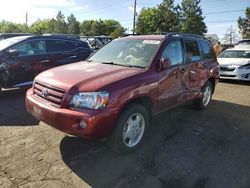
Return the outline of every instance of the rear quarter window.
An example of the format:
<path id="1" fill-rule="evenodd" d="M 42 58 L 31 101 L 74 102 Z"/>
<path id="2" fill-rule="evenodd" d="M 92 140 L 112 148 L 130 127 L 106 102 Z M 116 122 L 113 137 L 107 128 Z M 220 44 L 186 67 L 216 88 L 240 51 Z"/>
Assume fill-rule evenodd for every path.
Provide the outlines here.
<path id="1" fill-rule="evenodd" d="M 215 58 L 214 55 L 213 50 L 211 46 L 208 42 L 202 41 L 200 41 L 200 43 L 202 54 L 203 59 L 204 59 L 206 60 Z"/>
<path id="2" fill-rule="evenodd" d="M 201 59 L 199 47 L 197 42 L 193 40 L 186 40 L 184 41 L 185 49 L 185 58 L 186 62 L 190 62 L 202 60 Z"/>

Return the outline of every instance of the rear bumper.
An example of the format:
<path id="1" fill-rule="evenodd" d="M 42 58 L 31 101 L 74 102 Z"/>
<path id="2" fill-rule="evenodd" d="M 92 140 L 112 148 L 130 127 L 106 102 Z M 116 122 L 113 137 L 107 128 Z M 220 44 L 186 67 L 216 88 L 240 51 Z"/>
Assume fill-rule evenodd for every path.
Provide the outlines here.
<path id="1" fill-rule="evenodd" d="M 114 109 L 92 110 L 82 110 L 80 111 L 72 109 L 62 108 L 57 108 L 49 105 L 42 99 L 33 94 L 31 89 L 27 91 L 26 98 L 26 105 L 27 111 L 37 118 L 39 120 L 59 130 L 72 135 L 84 137 L 98 138 L 102 138 L 108 136 L 111 132 L 116 121 L 118 112 L 118 109 Z M 86 123 L 86 128 L 82 129 L 79 125 L 82 120 Z"/>

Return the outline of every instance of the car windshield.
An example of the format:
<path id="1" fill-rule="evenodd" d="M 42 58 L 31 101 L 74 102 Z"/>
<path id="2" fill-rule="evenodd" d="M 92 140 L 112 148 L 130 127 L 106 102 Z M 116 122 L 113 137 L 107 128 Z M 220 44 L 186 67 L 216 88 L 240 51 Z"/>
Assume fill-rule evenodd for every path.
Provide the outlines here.
<path id="1" fill-rule="evenodd" d="M 18 37 L 14 37 L 3 40 L 0 41 L 0 51 L 10 46 L 23 40 L 27 38 L 29 36 L 20 36 Z"/>
<path id="2" fill-rule="evenodd" d="M 145 40 L 123 39 L 118 39 L 112 41 L 98 51 L 91 57 L 87 60 L 91 61 L 95 61 L 103 63 L 108 63 L 116 65 L 132 67 L 138 67 L 145 68 L 149 66 L 156 52 L 160 45 L 161 41 L 155 40 Z"/>
<path id="3" fill-rule="evenodd" d="M 220 56 L 218 57 L 221 58 L 250 58 L 250 50 L 227 50 L 223 52 L 222 52 Z"/>

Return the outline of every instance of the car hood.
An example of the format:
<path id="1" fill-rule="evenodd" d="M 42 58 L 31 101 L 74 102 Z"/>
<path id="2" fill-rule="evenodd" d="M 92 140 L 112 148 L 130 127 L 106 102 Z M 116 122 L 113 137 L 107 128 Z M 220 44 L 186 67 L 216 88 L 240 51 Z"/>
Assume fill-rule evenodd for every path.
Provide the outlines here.
<path id="1" fill-rule="evenodd" d="M 121 66 L 104 64 L 97 62 L 80 62 L 67 65 L 54 68 L 46 71 L 38 75 L 35 80 L 44 84 L 63 89 L 67 92 L 71 89 L 82 91 L 96 91 L 102 88 L 111 83 L 134 75 L 145 71 L 145 69 L 126 67 Z"/>
<path id="2" fill-rule="evenodd" d="M 240 66 L 250 63 L 250 59 L 248 58 L 218 58 L 219 65 L 223 65 L 227 66 L 228 65 L 233 65 Z"/>

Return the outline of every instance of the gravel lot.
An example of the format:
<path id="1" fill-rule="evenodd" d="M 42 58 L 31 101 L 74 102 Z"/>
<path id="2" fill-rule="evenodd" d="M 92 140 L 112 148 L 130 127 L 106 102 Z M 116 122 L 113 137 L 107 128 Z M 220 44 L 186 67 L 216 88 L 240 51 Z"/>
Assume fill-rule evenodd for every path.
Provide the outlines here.
<path id="1" fill-rule="evenodd" d="M 0 99 L 0 187 L 19 187 L 23 188 L 54 187 L 76 188 L 81 187 L 135 187 L 156 188 L 160 187 L 173 188 L 250 188 L 250 84 L 242 82 L 220 82 L 217 86 L 215 94 L 209 108 L 204 111 L 195 111 L 190 103 L 163 113 L 154 118 L 150 135 L 144 145 L 134 152 L 126 155 L 119 155 L 112 152 L 106 147 L 105 142 L 84 139 L 68 136 L 36 120 L 26 112 L 24 101 L 25 91 L 19 90 L 9 90 L 4 92 Z"/>

